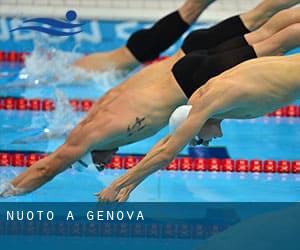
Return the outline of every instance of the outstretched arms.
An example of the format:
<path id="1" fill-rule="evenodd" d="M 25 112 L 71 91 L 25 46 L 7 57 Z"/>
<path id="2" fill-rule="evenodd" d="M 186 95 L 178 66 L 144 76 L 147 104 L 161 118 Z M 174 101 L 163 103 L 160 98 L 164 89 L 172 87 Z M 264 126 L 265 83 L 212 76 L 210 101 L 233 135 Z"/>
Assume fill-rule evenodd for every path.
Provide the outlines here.
<path id="1" fill-rule="evenodd" d="M 191 140 L 198 134 L 200 130 L 213 112 L 209 107 L 200 111 L 196 108 L 192 109 L 190 114 L 186 121 L 179 127 L 174 135 L 170 135 L 161 140 L 146 156 L 137 166 L 112 183 L 110 187 L 97 194 L 99 201 L 124 201 L 123 195 L 119 192 L 125 188 L 125 197 L 128 197 L 128 192 L 130 193 L 133 189 L 147 177 L 162 168 L 168 165 L 173 159 L 183 148 Z"/>
<path id="2" fill-rule="evenodd" d="M 70 133 L 66 142 L 53 153 L 34 164 L 21 174 L 11 181 L 9 190 L 5 190 L 0 193 L 0 197 L 5 196 L 19 195 L 31 192 L 43 185 L 52 179 L 57 175 L 62 172 L 82 157 L 85 153 L 93 148 L 99 141 L 104 142 L 115 132 L 115 126 L 110 123 L 110 117 L 106 118 L 102 116 L 102 121 L 98 122 L 99 120 L 95 113 L 96 106 L 95 108 L 91 110 L 87 118 L 80 122 Z M 102 129 L 98 130 L 100 126 Z"/>
<path id="3" fill-rule="evenodd" d="M 78 137 L 78 127 L 71 132 L 72 137 L 69 137 L 69 139 L 53 153 L 37 162 L 10 182 L 10 189 L 5 190 L 0 193 L 0 197 L 5 197 L 9 196 L 20 195 L 31 192 L 48 182 L 52 179 L 57 175 L 62 172 L 66 169 L 83 155 L 84 155 L 91 145 L 91 141 L 88 139 L 89 135 L 83 136 Z"/>

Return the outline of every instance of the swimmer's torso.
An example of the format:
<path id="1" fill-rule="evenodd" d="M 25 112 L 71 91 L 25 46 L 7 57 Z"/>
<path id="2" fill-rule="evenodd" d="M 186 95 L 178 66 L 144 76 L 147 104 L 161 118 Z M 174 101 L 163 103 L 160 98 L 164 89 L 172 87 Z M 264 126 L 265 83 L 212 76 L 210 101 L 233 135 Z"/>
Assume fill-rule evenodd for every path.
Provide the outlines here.
<path id="1" fill-rule="evenodd" d="M 300 62 L 300 56 L 291 56 L 289 57 L 273 57 L 254 60 L 242 64 L 221 76 L 215 85 L 219 85 L 220 88 L 227 87 L 228 93 L 222 97 L 222 101 L 229 104 L 230 109 L 219 112 L 215 117 L 222 119 L 229 118 L 233 118 L 245 119 L 258 117 L 275 110 L 292 102 L 300 97 L 300 76 L 299 72 Z M 227 86 L 222 85 L 223 79 Z M 226 81 L 226 79 L 232 79 L 232 81 Z"/>
<path id="2" fill-rule="evenodd" d="M 94 108 L 95 112 L 94 117 L 99 116 L 97 119 L 92 118 L 100 123 L 104 113 L 106 117 L 110 117 L 108 121 L 119 121 L 120 129 L 120 133 L 114 137 L 117 146 L 134 142 L 151 135 L 166 125 L 171 114 L 177 106 L 184 104 L 187 100 L 180 88 L 177 84 L 171 72 L 171 68 L 177 60 L 178 53 L 176 56 L 166 60 L 147 67 L 143 69 L 135 75 L 131 77 L 119 86 L 102 98 L 96 103 Z M 115 143 L 111 140 L 108 147 L 113 147 Z M 104 145 L 106 149 L 108 145 Z"/>

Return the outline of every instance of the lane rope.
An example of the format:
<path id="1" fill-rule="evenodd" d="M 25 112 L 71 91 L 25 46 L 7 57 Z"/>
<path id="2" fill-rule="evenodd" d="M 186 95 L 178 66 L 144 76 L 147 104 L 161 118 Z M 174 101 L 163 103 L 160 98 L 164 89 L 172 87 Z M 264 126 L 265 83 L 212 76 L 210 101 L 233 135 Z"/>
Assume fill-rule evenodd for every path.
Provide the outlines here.
<path id="1" fill-rule="evenodd" d="M 172 161 L 172 163 L 163 170 L 169 171 L 187 171 L 202 172 L 206 171 L 211 172 L 231 172 L 248 173 L 246 172 L 255 173 L 268 173 L 291 174 L 300 174 L 300 160 L 288 161 L 290 160 L 281 160 L 277 161 L 273 160 L 264 160 L 254 159 L 250 160 L 242 159 L 219 159 L 213 158 L 209 159 L 184 157 L 178 157 Z M 0 154 L 0 168 L 9 167 L 29 167 L 36 162 L 48 155 L 48 153 L 40 152 L 22 152 L 2 151 Z M 113 169 L 117 170 L 122 169 L 129 169 L 134 167 L 144 156 L 142 155 L 115 155 L 112 159 L 110 163 L 106 165 L 106 169 Z"/>
<path id="2" fill-rule="evenodd" d="M 51 111 L 55 110 L 55 104 L 53 100 L 49 99 L 43 99 L 37 98 L 31 99 L 12 97 L 0 97 L 0 110 L 5 110 L 28 111 Z M 300 105 L 290 105 L 285 107 L 281 108 L 276 111 L 266 115 L 266 116 L 271 117 L 300 117 Z M 89 111 L 93 104 L 95 100 L 85 99 L 70 99 L 69 102 L 72 107 L 73 107 L 74 111 L 85 112 Z"/>

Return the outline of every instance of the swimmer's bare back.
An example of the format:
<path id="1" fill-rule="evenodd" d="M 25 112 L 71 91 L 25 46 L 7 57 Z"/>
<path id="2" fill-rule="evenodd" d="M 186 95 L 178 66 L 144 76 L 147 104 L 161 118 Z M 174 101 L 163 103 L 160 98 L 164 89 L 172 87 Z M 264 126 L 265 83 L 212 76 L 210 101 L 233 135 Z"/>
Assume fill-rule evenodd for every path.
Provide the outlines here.
<path id="1" fill-rule="evenodd" d="M 239 65 L 210 80 L 204 86 L 199 88 L 190 98 L 189 103 L 193 106 L 187 118 L 176 131 L 174 135 L 169 135 L 162 140 L 152 148 L 150 152 L 137 165 L 116 180 L 108 187 L 102 191 L 96 194 L 99 201 L 123 201 L 128 199 L 130 192 L 146 178 L 161 168 L 169 164 L 185 145 L 201 131 L 204 126 L 205 122 L 211 118 L 216 118 L 221 120 L 227 118 L 233 118 L 243 119 L 261 116 L 289 103 L 294 100 L 300 98 L 300 75 L 297 73 L 300 65 L 300 55 L 285 57 L 274 57 L 262 58 L 250 60 Z"/>
<path id="2" fill-rule="evenodd" d="M 218 97 L 218 104 L 219 108 L 213 116 L 213 118 L 222 119 L 246 119 L 258 117 L 275 110 L 292 102 L 292 101 L 300 98 L 300 76 L 297 71 L 300 65 L 300 55 L 277 57 L 268 57 L 250 60 L 241 64 L 230 70 L 211 80 L 205 88 L 210 90 L 212 96 L 222 91 L 223 95 Z M 200 105 L 199 99 L 203 94 L 203 89 L 194 93 L 189 102 L 191 105 Z"/>
<path id="3" fill-rule="evenodd" d="M 167 124 L 168 119 L 175 107 L 185 103 L 187 99 L 175 80 L 170 70 L 179 57 L 184 55 L 177 53 L 174 57 L 143 69 L 138 73 L 114 89 L 110 91 L 97 101 L 84 119 L 72 130 L 64 144 L 59 147 L 55 152 L 36 163 L 24 172 L 15 178 L 11 183 L 14 188 L 10 195 L 24 194 L 33 191 L 52 179 L 58 174 L 66 169 L 73 163 L 81 158 L 87 151 L 98 150 L 111 150 L 123 145 L 137 141 L 152 135 Z M 1 197 L 8 194 L 0 194 Z"/>
<path id="4" fill-rule="evenodd" d="M 177 106 L 185 103 L 187 99 L 171 73 L 171 69 L 174 64 L 184 53 L 179 52 L 168 59 L 145 68 L 141 71 L 134 75 L 112 90 L 94 104 L 91 110 L 82 122 L 91 121 L 97 125 L 95 126 L 100 128 L 109 123 L 115 129 L 115 134 L 110 136 L 106 139 L 99 139 L 99 143 L 92 148 L 99 150 L 104 150 L 116 148 L 145 138 L 154 134 L 168 123 L 169 116 Z"/>

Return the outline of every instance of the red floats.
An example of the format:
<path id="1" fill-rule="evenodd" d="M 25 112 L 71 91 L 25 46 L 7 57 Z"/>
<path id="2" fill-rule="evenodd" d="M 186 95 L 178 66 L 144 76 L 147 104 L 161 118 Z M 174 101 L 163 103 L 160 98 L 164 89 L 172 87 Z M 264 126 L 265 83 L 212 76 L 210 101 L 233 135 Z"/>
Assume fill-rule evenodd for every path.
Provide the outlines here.
<path id="1" fill-rule="evenodd" d="M 11 164 L 11 155 L 8 153 L 0 153 L 0 167 L 3 166 L 10 166 Z"/>
<path id="2" fill-rule="evenodd" d="M 25 110 L 27 109 L 28 101 L 26 99 L 22 98 L 18 99 L 16 101 L 16 109 L 19 110 Z"/>
<path id="3" fill-rule="evenodd" d="M 281 160 L 282 161 L 278 161 L 278 167 L 277 172 L 280 173 L 290 173 L 291 167 L 291 165 L 289 161 Z"/>
<path id="4" fill-rule="evenodd" d="M 271 114 L 273 114 L 273 116 L 277 117 L 281 117 L 285 116 L 285 112 L 286 113 L 284 109 L 285 108 L 281 108 L 279 109 Z"/>
<path id="5" fill-rule="evenodd" d="M 73 99 L 72 98 L 69 102 L 71 106 L 72 106 L 75 111 L 79 111 L 80 109 L 81 104 L 80 103 L 78 100 Z"/>
<path id="6" fill-rule="evenodd" d="M 11 98 L 4 98 L 3 103 L 3 108 L 7 110 L 11 110 L 15 109 L 16 104 L 15 99 Z"/>
<path id="7" fill-rule="evenodd" d="M 18 62 L 18 53 L 14 51 L 10 51 L 12 52 L 8 52 L 7 55 L 7 61 L 10 62 Z"/>
<path id="8" fill-rule="evenodd" d="M 51 100 L 45 99 L 44 101 L 43 99 L 42 106 L 42 110 L 47 111 L 53 111 L 55 109 L 54 104 L 55 103 Z"/>
<path id="9" fill-rule="evenodd" d="M 275 116 L 278 117 L 300 117 L 300 106 L 298 105 L 290 105 L 288 106 L 280 109 L 267 115 L 273 117 Z M 93 100 L 86 99 L 84 100 L 70 99 L 72 100 L 69 100 L 70 105 L 74 108 L 75 111 L 81 111 L 85 112 L 89 111 L 93 104 Z M 41 106 L 36 105 L 34 106 L 30 105 L 30 100 L 24 99 L 21 101 L 26 101 L 28 102 L 27 109 L 32 110 L 40 110 L 42 107 L 42 110 L 47 111 L 51 111 L 56 107 L 52 106 L 53 101 L 46 99 L 45 100 L 35 99 L 36 104 L 40 103 Z M 16 108 L 16 104 L 19 98 L 3 97 L 1 98 L 0 99 L 0 108 L 11 110 Z M 23 110 L 23 108 L 17 108 L 17 110 Z M 1 50 L 0 53 L 0 62 L 1 60 L 1 54 Z M 201 155 L 197 157 L 205 157 Z M 215 157 L 213 156 L 207 156 L 210 157 Z M 229 156 L 224 156 L 227 157 Z"/>
<path id="10" fill-rule="evenodd" d="M 83 100 L 81 103 L 82 111 L 86 112 L 89 111 L 93 104 L 94 103 L 90 100 Z"/>
<path id="11" fill-rule="evenodd" d="M 179 161 L 180 166 L 180 170 L 185 171 L 192 171 L 193 169 L 193 162 L 192 158 L 186 157 L 182 158 L 180 158 L 180 163 Z"/>
<path id="12" fill-rule="evenodd" d="M 123 167 L 123 158 L 119 156 L 113 156 L 111 161 L 107 166 L 107 168 L 116 169 L 122 169 Z"/>
<path id="13" fill-rule="evenodd" d="M 296 174 L 300 174 L 300 160 L 296 161 L 293 161 L 292 164 L 292 173 Z"/>
<path id="14" fill-rule="evenodd" d="M 270 160 L 266 160 L 265 162 L 264 160 L 263 168 L 265 173 L 275 173 L 277 169 L 277 166 L 276 161 Z"/>
<path id="15" fill-rule="evenodd" d="M 221 161 L 219 159 L 211 158 L 213 159 L 208 159 L 207 164 L 207 170 L 211 172 L 217 172 L 221 171 Z"/>
<path id="16" fill-rule="evenodd" d="M 248 162 L 247 160 L 239 159 L 240 160 L 236 160 L 236 172 L 247 172 L 249 171 Z"/>
<path id="17" fill-rule="evenodd" d="M 24 154 L 20 153 L 14 153 L 16 154 L 12 154 L 11 161 L 11 165 L 15 167 L 24 167 L 25 165 L 25 158 Z"/>
<path id="18" fill-rule="evenodd" d="M 194 171 L 206 171 L 207 169 L 207 164 L 206 160 L 202 158 L 197 158 L 199 159 L 194 159 Z"/>
<path id="19" fill-rule="evenodd" d="M 24 52 L 20 52 L 12 51 L 8 52 L 0 51 L 0 61 L 3 62 L 8 62 L 12 63 L 17 62 L 23 63 L 25 59 L 25 56 L 29 54 L 30 53 Z"/>
<path id="20" fill-rule="evenodd" d="M 233 172 L 235 171 L 234 164 L 234 160 L 230 159 L 225 159 L 223 160 L 222 161 L 222 171 L 225 172 Z"/>
<path id="21" fill-rule="evenodd" d="M 41 158 L 39 154 L 28 154 L 26 158 L 26 166 L 29 167 L 39 160 Z"/>
<path id="22" fill-rule="evenodd" d="M 169 166 L 166 167 L 166 170 L 171 171 L 175 171 L 179 170 L 179 163 L 178 159 L 174 159 L 169 165 Z"/>
<path id="23" fill-rule="evenodd" d="M 298 117 L 300 115 L 299 112 L 299 108 L 297 106 L 293 105 L 290 105 L 286 107 L 286 116 L 289 117 Z"/>
<path id="24" fill-rule="evenodd" d="M 261 160 L 251 160 L 250 163 L 250 171 L 254 173 L 261 173 L 263 170 L 263 165 Z"/>
<path id="25" fill-rule="evenodd" d="M 41 109 L 41 100 L 39 99 L 30 99 L 29 102 L 29 110 L 36 111 L 42 110 Z"/>
<path id="26" fill-rule="evenodd" d="M 169 171 L 191 171 L 230 172 L 241 172 L 262 173 L 260 172 L 268 173 L 272 173 L 300 174 L 300 160 L 291 161 L 283 160 L 277 162 L 273 160 L 267 160 L 263 161 L 259 160 L 250 160 L 250 161 L 242 159 L 237 160 L 229 159 L 224 159 L 222 160 L 215 158 L 208 159 L 200 158 L 180 157 L 173 160 L 165 169 Z M 39 153 L 5 152 L 0 152 L 0 167 L 12 166 L 17 167 L 22 167 L 26 166 L 29 167 L 39 160 L 49 155 L 45 153 Z M 129 169 L 134 167 L 142 160 L 144 156 L 123 156 L 115 155 L 109 164 L 107 164 L 106 168 L 115 169 Z"/>
<path id="27" fill-rule="evenodd" d="M 5 59 L 6 55 L 4 51 L 0 51 L 0 60 L 1 62 L 5 61 Z"/>
<path id="28" fill-rule="evenodd" d="M 26 52 L 21 52 L 20 54 L 19 52 L 17 58 L 18 62 L 23 63 L 25 60 L 26 56 L 27 56 L 30 54 Z"/>
<path id="29" fill-rule="evenodd" d="M 138 160 L 138 158 L 134 156 L 128 156 L 124 158 L 124 167 L 125 169 L 129 169 L 133 167 L 137 164 Z"/>

